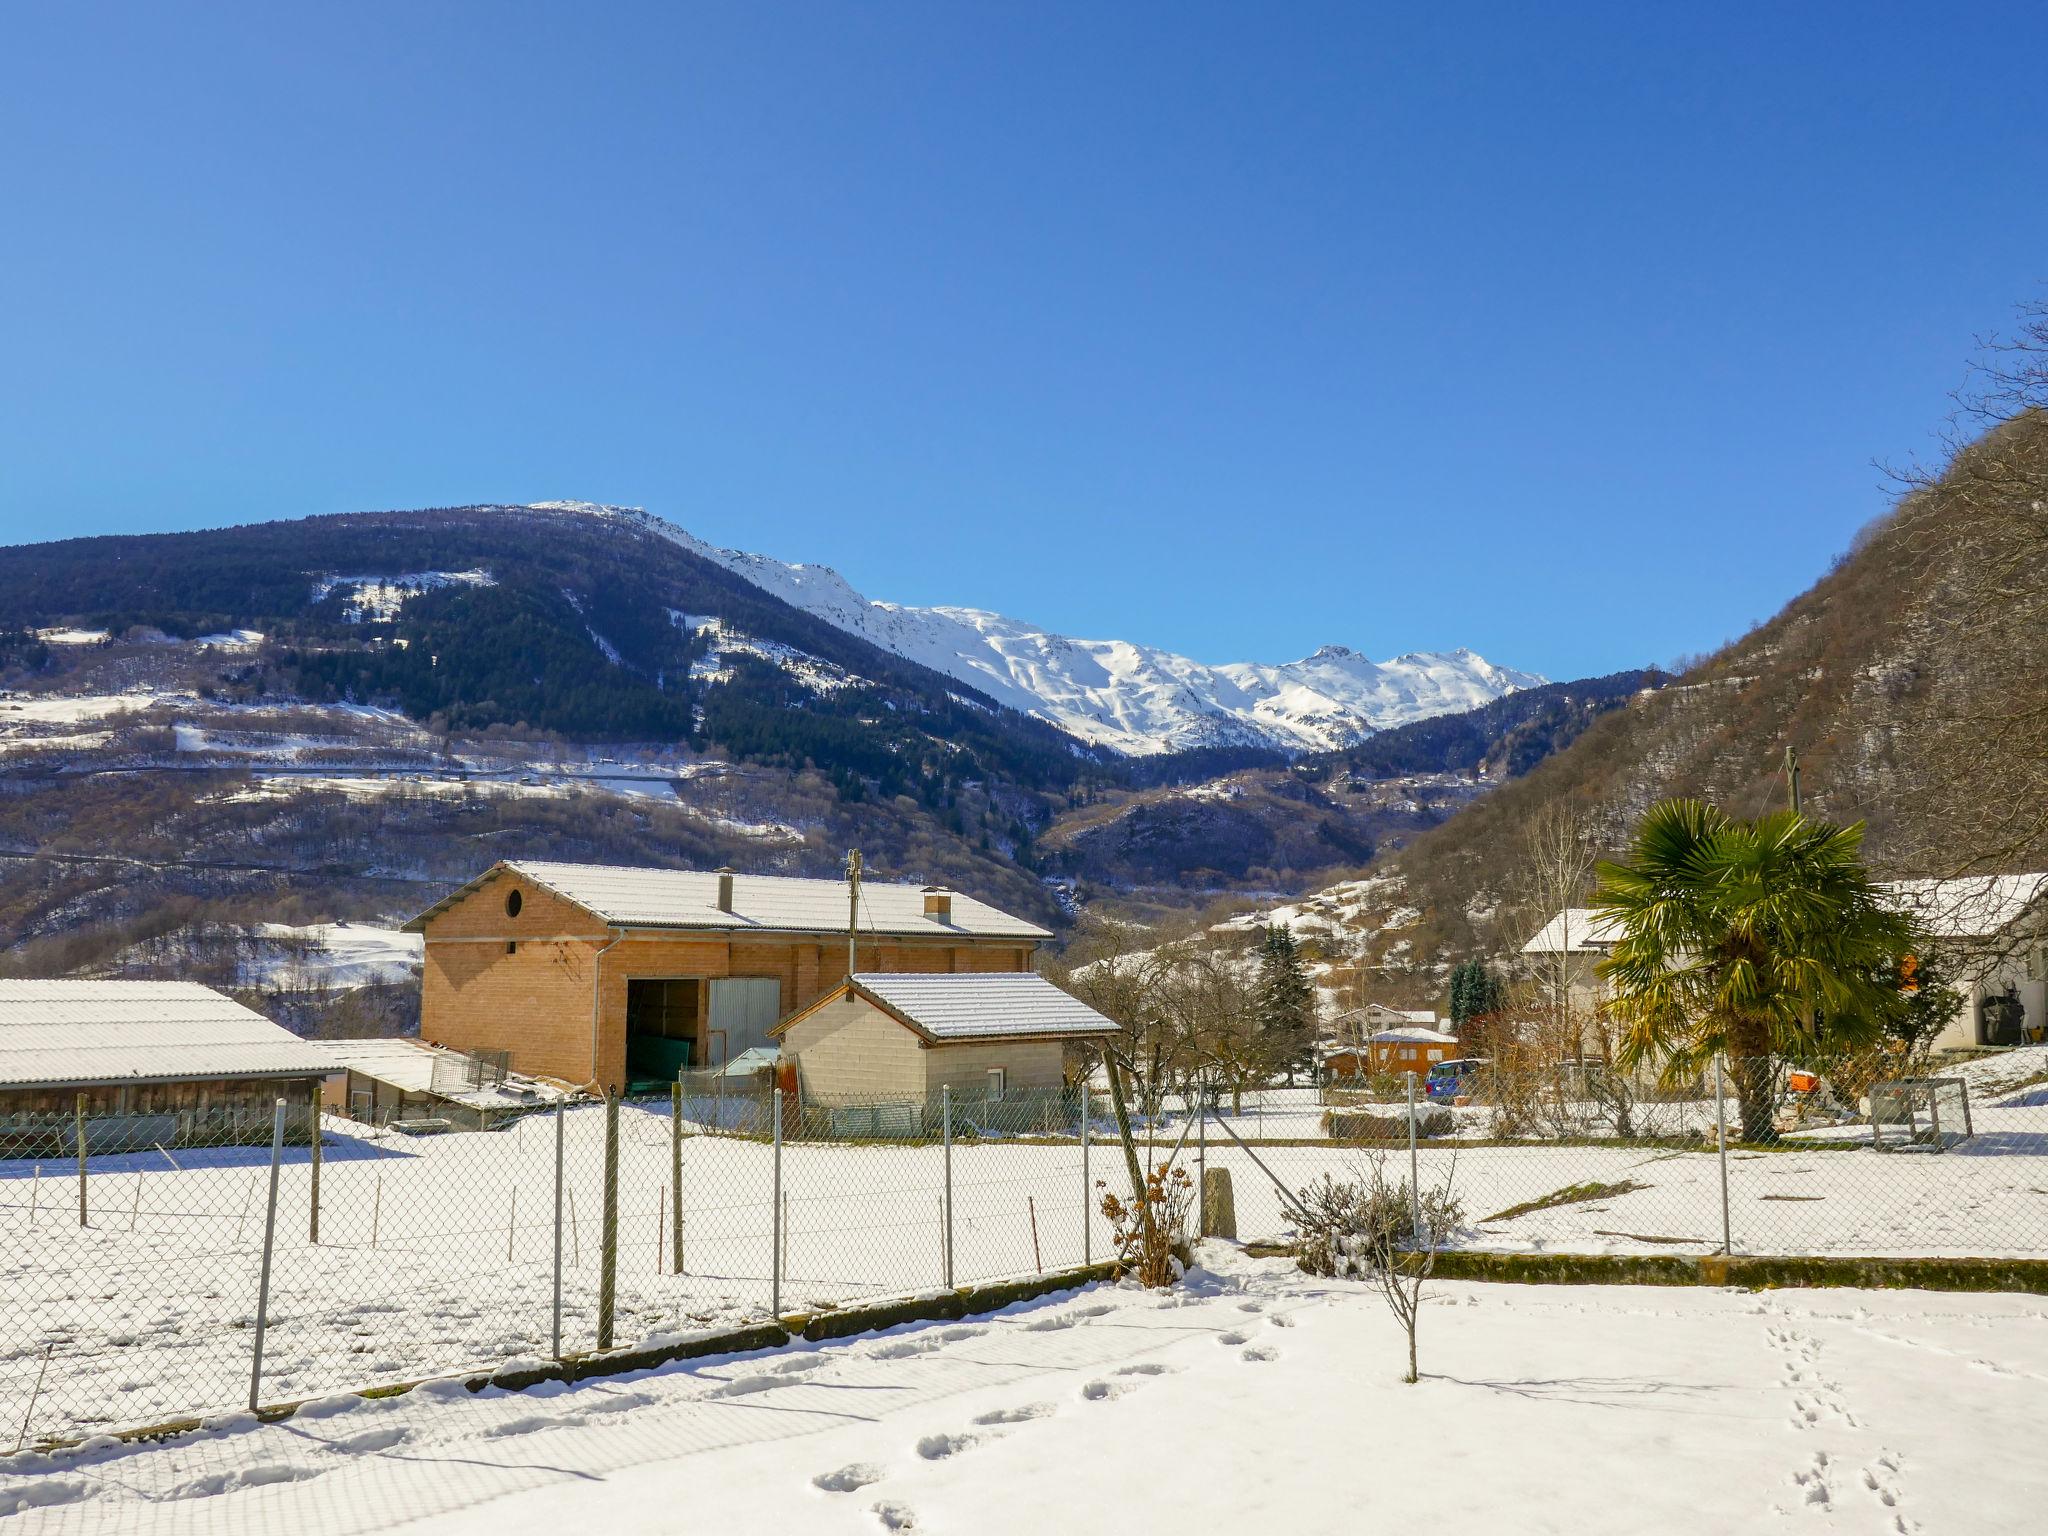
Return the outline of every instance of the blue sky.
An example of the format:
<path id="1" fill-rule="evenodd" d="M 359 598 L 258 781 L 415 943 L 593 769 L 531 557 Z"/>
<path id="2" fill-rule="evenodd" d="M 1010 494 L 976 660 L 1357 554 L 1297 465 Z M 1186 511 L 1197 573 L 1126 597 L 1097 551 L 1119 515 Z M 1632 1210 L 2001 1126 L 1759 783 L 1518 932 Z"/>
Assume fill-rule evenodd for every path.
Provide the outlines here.
<path id="1" fill-rule="evenodd" d="M 2048 8 L 1847 7 L 1499 6 L 763 4 L 15 6 L 0 25 L 0 543 L 375 508 L 570 497 L 643 504 L 718 542 L 837 566 L 871 596 L 992 607 L 1083 636 L 1122 635 L 1214 660 L 1283 660 L 1335 641 L 1378 654 L 1467 644 L 1502 662 L 1569 677 L 1706 649 L 1776 609 L 1887 503 L 1877 462 L 1928 451 L 1972 344 L 2048 278 L 2048 118 L 2038 91 Z"/>

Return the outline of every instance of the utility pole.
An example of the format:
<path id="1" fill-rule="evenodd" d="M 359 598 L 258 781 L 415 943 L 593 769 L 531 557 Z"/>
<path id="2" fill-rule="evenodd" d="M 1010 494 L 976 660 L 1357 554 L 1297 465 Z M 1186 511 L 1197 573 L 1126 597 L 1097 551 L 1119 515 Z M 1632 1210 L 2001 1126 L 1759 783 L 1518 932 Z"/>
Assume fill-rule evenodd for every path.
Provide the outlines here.
<path id="1" fill-rule="evenodd" d="M 1784 769 L 1787 778 L 1790 808 L 1795 815 L 1801 814 L 1802 810 L 1798 756 L 1796 749 L 1789 745 L 1785 748 Z"/>
<path id="2" fill-rule="evenodd" d="M 862 857 L 859 848 L 848 851 L 846 869 L 849 886 L 849 916 L 847 974 L 849 978 L 857 971 L 857 937 L 859 914 L 860 891 L 862 876 Z"/>

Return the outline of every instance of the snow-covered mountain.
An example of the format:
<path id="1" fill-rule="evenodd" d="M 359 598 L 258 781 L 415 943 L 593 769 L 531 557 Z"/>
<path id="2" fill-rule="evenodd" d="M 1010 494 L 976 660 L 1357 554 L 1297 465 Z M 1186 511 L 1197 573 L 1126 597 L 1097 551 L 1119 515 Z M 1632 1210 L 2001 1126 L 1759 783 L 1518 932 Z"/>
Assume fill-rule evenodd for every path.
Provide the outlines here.
<path id="1" fill-rule="evenodd" d="M 1084 640 L 1053 633 L 1027 622 L 975 608 L 908 606 L 866 598 L 829 566 L 790 563 L 715 546 L 644 510 L 577 502 L 534 503 L 535 510 L 582 513 L 627 521 L 666 538 L 837 628 L 972 686 L 1000 702 L 1058 725 L 1080 738 L 1133 756 L 1218 746 L 1274 747 L 1291 751 L 1342 748 L 1390 726 L 1475 707 L 1547 679 L 1494 665 L 1470 650 L 1412 653 L 1379 663 L 1343 646 L 1327 646 L 1298 662 L 1208 665 L 1174 653 L 1124 640 Z"/>

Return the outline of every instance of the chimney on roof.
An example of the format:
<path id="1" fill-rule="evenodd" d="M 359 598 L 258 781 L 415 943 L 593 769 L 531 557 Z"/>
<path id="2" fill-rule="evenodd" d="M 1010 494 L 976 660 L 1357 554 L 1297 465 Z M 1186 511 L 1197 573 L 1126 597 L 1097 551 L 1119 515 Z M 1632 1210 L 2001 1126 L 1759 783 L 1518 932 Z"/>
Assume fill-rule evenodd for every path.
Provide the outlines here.
<path id="1" fill-rule="evenodd" d="M 950 925 L 952 921 L 951 911 L 952 893 L 947 888 L 939 886 L 927 886 L 923 890 L 925 914 L 940 923 Z"/>
<path id="2" fill-rule="evenodd" d="M 733 910 L 733 888 L 735 871 L 729 867 L 722 867 L 717 872 L 717 889 L 716 906 L 721 911 L 729 913 Z"/>

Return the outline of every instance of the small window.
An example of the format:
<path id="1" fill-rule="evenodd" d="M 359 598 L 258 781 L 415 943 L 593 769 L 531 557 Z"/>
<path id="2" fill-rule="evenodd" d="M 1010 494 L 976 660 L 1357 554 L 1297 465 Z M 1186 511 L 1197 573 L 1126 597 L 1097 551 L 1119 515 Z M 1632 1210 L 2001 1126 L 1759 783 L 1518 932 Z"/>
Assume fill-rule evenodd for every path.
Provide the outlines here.
<path id="1" fill-rule="evenodd" d="M 516 955 L 518 946 L 516 940 L 508 940 L 506 946 L 506 955 Z"/>
<path id="2" fill-rule="evenodd" d="M 515 888 L 508 893 L 505 900 L 505 913 L 510 918 L 518 918 L 523 906 L 523 895 L 521 891 Z"/>
<path id="3" fill-rule="evenodd" d="M 991 1101 L 1003 1099 L 1005 1092 L 1006 1074 L 1004 1069 L 989 1069 L 986 1074 L 987 1091 L 985 1096 Z"/>
<path id="4" fill-rule="evenodd" d="M 1428 1060 L 1435 1062 L 1443 1060 L 1443 1051 L 1440 1049 L 1433 1048 L 1428 1051 Z"/>

